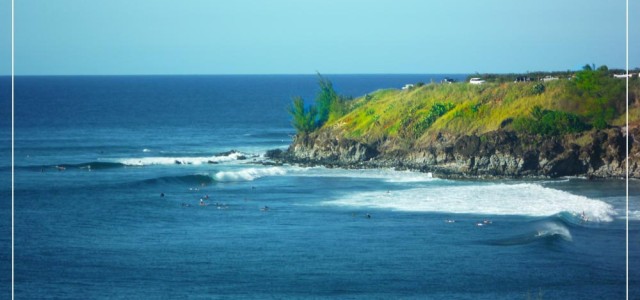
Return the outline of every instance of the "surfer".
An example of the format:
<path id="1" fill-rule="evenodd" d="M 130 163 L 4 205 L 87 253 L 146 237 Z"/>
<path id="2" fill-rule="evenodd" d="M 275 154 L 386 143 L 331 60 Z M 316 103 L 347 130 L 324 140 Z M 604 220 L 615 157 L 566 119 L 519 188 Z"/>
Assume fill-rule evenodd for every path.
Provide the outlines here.
<path id="1" fill-rule="evenodd" d="M 165 195 L 163 192 L 159 195 L 162 197 L 166 196 Z"/>
<path id="2" fill-rule="evenodd" d="M 206 206 L 206 205 L 203 199 L 200 199 L 200 201 L 199 205 L 202 206 Z"/>
<path id="3" fill-rule="evenodd" d="M 265 207 L 261 208 L 261 211 L 268 211 L 269 209 L 269 207 L 267 206 L 263 206 Z"/>
<path id="4" fill-rule="evenodd" d="M 371 216 L 368 212 L 365 216 L 366 218 L 370 219 L 371 217 Z"/>
<path id="5" fill-rule="evenodd" d="M 588 220 L 588 218 L 585 213 L 584 210 L 583 210 L 580 216 L 580 217 L 583 222 L 587 222 Z"/>

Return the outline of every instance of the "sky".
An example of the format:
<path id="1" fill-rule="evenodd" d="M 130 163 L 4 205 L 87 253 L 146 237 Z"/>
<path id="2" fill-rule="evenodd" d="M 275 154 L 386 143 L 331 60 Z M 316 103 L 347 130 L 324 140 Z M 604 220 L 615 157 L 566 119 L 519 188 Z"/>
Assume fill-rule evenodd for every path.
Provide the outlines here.
<path id="1" fill-rule="evenodd" d="M 326 74 L 413 73 L 498 73 L 563 70 L 576 70 L 587 63 L 618 68 L 625 68 L 625 1 L 579 0 L 465 0 L 432 1 L 426 0 L 269 0 L 235 0 L 231 1 L 201 0 L 109 0 L 20 0 L 15 2 L 15 71 L 17 75 L 222 74 L 311 74 L 317 71 Z M 10 74 L 11 58 L 11 0 L 0 0 L 0 74 Z M 640 0 L 630 0 L 630 67 L 640 66 Z"/>

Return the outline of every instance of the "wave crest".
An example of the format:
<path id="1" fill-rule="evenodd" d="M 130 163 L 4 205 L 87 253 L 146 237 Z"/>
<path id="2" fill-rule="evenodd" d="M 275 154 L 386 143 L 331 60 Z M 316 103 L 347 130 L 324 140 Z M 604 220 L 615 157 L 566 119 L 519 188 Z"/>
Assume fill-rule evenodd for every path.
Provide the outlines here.
<path id="1" fill-rule="evenodd" d="M 250 168 L 244 169 L 237 171 L 221 171 L 215 174 L 213 177 L 216 181 L 252 181 L 258 178 L 269 176 L 276 176 L 285 175 L 286 171 L 282 168 L 278 167 L 271 167 L 267 168 Z"/>
<path id="2" fill-rule="evenodd" d="M 328 205 L 367 207 L 405 211 L 434 212 L 470 214 L 542 216 L 551 216 L 565 212 L 575 216 L 584 215 L 589 222 L 610 222 L 616 214 L 612 206 L 600 200 L 591 199 L 566 192 L 530 183 L 510 184 L 477 184 L 471 185 L 459 185 L 449 184 L 396 191 L 391 193 L 381 192 L 368 192 L 356 193 L 341 199 L 325 202 Z"/>
<path id="3" fill-rule="evenodd" d="M 246 155 L 240 152 L 234 151 L 231 151 L 213 156 L 195 157 L 150 157 L 132 158 L 122 159 L 117 162 L 130 166 L 164 165 L 182 164 L 187 165 L 192 165 L 213 164 L 238 160 L 246 158 Z"/>
<path id="4" fill-rule="evenodd" d="M 569 229 L 566 225 L 561 222 L 552 221 L 552 220 L 537 222 L 530 228 L 523 233 L 505 238 L 488 241 L 492 245 L 508 246 L 529 244 L 530 243 L 543 241 L 548 242 L 552 242 L 560 240 L 564 241 L 571 242 L 573 238 Z"/>

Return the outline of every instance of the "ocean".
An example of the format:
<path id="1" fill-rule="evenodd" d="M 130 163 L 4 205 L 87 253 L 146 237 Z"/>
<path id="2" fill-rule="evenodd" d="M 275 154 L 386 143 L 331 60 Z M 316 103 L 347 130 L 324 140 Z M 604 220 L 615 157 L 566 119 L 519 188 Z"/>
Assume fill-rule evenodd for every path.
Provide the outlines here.
<path id="1" fill-rule="evenodd" d="M 230 76 L 82 76 L 16 77 L 15 86 L 15 299 L 279 299 L 302 298 L 366 299 L 621 299 L 625 297 L 626 271 L 625 180 L 587 180 L 579 177 L 541 180 L 445 180 L 433 174 L 387 169 L 356 170 L 264 164 L 267 149 L 286 149 L 294 133 L 286 109 L 293 96 L 301 96 L 310 104 L 317 92 L 316 75 Z M 1 299 L 10 297 L 11 170 L 9 77 L 1 77 L 0 160 L 2 232 Z M 399 88 L 408 83 L 439 81 L 446 75 L 327 75 L 339 93 L 356 97 L 379 89 Z M 630 181 L 630 299 L 640 298 L 640 183 Z M 447 75 L 463 81 L 466 75 Z"/>

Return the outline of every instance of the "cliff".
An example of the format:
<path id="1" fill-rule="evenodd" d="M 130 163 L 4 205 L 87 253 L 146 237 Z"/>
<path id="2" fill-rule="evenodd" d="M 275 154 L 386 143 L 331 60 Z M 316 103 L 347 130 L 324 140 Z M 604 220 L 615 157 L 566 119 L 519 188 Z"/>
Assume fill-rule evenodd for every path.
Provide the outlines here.
<path id="1" fill-rule="evenodd" d="M 435 176 L 448 178 L 533 177 L 584 176 L 591 178 L 616 177 L 624 177 L 626 173 L 625 158 L 626 140 L 620 128 L 613 128 L 566 137 L 546 138 L 524 135 L 506 131 L 496 131 L 478 135 L 465 135 L 461 136 L 441 135 L 431 144 L 406 151 L 396 150 L 390 143 L 364 144 L 353 140 L 336 137 L 325 131 L 297 137 L 287 151 L 271 151 L 268 156 L 285 162 L 309 165 L 323 165 L 333 167 L 356 168 L 373 168 L 388 167 L 433 172 Z M 636 137 L 640 136 L 640 131 L 637 127 L 630 135 L 630 161 L 629 168 L 631 177 L 640 178 L 640 147 Z M 589 141 L 582 145 L 576 143 L 584 140 Z"/>
<path id="2" fill-rule="evenodd" d="M 440 177 L 548 177 L 571 176 L 602 177 L 624 177 L 626 173 L 625 113 L 627 109 L 623 82 L 602 75 L 585 88 L 576 80 L 563 80 L 547 83 L 492 83 L 474 87 L 466 83 L 448 84 L 429 84 L 409 90 L 381 90 L 357 99 L 350 103 L 345 115 L 332 118 L 322 126 L 309 132 L 299 132 L 287 151 L 269 151 L 268 156 L 282 162 L 354 168 L 368 168 L 389 167 L 431 172 Z M 633 80 L 630 85 L 629 173 L 631 177 L 640 178 L 640 146 L 637 141 L 640 136 L 640 80 Z"/>

